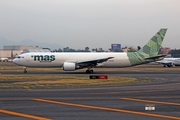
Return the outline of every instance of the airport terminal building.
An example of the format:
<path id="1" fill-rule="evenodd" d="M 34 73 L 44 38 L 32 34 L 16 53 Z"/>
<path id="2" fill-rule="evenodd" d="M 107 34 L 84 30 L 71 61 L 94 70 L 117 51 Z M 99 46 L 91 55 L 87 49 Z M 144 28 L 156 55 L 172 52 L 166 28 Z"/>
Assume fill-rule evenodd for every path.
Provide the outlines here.
<path id="1" fill-rule="evenodd" d="M 25 49 L 26 51 L 26 52 L 31 49 L 43 49 L 38 47 L 39 46 L 32 46 L 18 45 L 9 45 L 7 46 L 3 46 L 3 49 L 0 49 L 0 61 L 5 61 L 13 59 L 15 56 L 21 54 Z"/>

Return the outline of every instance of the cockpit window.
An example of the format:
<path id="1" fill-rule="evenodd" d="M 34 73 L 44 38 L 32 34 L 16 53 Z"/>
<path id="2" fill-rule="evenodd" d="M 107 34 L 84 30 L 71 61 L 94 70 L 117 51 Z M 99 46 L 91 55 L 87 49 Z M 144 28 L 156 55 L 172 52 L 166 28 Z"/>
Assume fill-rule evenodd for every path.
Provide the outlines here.
<path id="1" fill-rule="evenodd" d="M 21 57 L 22 56 L 17 56 L 14 58 L 16 58 L 20 59 Z"/>

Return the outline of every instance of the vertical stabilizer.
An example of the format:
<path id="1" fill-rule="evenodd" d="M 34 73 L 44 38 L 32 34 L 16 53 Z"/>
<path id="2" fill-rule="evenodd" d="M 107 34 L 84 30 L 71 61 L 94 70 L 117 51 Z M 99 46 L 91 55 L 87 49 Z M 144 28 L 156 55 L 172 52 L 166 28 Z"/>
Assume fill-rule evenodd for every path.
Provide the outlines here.
<path id="1" fill-rule="evenodd" d="M 161 46 L 166 33 L 167 29 L 160 29 L 148 42 L 146 45 L 141 48 L 138 52 L 139 54 L 145 57 L 150 57 L 158 55 L 159 50 Z"/>
<path id="2" fill-rule="evenodd" d="M 130 61 L 131 65 L 136 65 L 146 63 L 145 59 L 143 58 L 154 57 L 152 56 L 157 56 L 160 48 L 161 46 L 166 33 L 167 29 L 160 29 L 148 42 L 147 44 L 142 47 L 139 51 L 135 52 L 128 52 L 127 55 Z"/>

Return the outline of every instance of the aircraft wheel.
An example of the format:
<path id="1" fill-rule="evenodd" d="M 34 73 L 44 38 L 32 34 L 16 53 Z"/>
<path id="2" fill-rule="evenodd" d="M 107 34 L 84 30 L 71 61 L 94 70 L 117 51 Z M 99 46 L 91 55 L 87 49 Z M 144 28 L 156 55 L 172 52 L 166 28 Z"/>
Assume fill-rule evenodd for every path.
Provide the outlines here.
<path id="1" fill-rule="evenodd" d="M 88 70 L 86 70 L 86 73 L 90 73 L 90 71 Z"/>
<path id="2" fill-rule="evenodd" d="M 24 70 L 24 73 L 27 73 L 27 70 Z"/>
<path id="3" fill-rule="evenodd" d="M 89 73 L 91 74 L 95 71 L 91 70 L 86 70 L 86 73 Z"/>
<path id="4" fill-rule="evenodd" d="M 92 74 L 93 72 L 93 70 L 88 71 Z"/>
<path id="5" fill-rule="evenodd" d="M 24 73 L 27 73 L 27 67 L 23 67 L 24 71 Z"/>

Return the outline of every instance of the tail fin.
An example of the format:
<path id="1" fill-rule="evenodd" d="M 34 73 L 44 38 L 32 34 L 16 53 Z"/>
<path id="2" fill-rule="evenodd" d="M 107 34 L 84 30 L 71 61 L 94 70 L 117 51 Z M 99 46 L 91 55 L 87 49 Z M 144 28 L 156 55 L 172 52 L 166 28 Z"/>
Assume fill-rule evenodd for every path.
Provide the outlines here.
<path id="1" fill-rule="evenodd" d="M 158 55 L 159 50 L 162 44 L 164 37 L 166 33 L 167 29 L 160 29 L 148 42 L 145 46 L 141 48 L 138 52 L 142 57 L 150 57 Z"/>
<path id="2" fill-rule="evenodd" d="M 131 64 L 131 65 L 135 65 L 147 63 L 147 61 L 145 59 L 157 56 L 160 48 L 161 46 L 166 33 L 167 29 L 160 29 L 148 42 L 145 46 L 142 47 L 139 51 L 135 52 L 128 52 L 127 55 Z"/>

